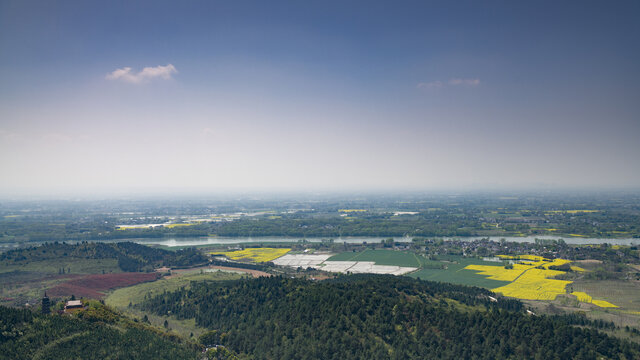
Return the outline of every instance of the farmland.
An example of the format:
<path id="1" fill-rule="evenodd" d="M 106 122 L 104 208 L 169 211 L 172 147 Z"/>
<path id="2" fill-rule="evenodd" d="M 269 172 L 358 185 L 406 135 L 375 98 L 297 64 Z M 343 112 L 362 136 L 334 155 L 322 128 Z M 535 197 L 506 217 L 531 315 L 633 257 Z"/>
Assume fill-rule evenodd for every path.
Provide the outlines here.
<path id="1" fill-rule="evenodd" d="M 559 295 L 567 295 L 567 287 L 573 281 L 553 279 L 559 275 L 565 274 L 564 271 L 554 270 L 549 267 L 567 266 L 571 261 L 563 259 L 550 260 L 541 256 L 524 254 L 516 256 L 498 255 L 499 261 L 486 261 L 474 258 L 458 256 L 442 256 L 429 259 L 414 252 L 385 250 L 367 250 L 360 252 L 345 252 L 329 257 L 324 264 L 369 261 L 373 262 L 377 265 L 413 266 L 421 268 L 414 272 L 410 272 L 409 276 L 426 280 L 446 282 L 484 287 L 506 296 L 527 300 L 554 300 Z M 574 293 L 581 302 L 595 305 L 604 308 L 616 308 L 615 304 L 607 301 L 598 296 L 595 300 L 585 292 Z M 320 265 L 320 269 L 335 271 L 334 267 Z M 515 262 L 508 268 L 504 265 L 503 261 L 510 261 Z M 586 272 L 582 267 L 576 267 L 577 272 Z"/>
<path id="2" fill-rule="evenodd" d="M 268 262 L 278 258 L 290 251 L 290 249 L 286 248 L 247 248 L 242 250 L 219 252 L 215 251 L 208 253 L 214 255 L 223 255 L 233 260 L 245 261 L 260 262 Z"/>
<path id="3" fill-rule="evenodd" d="M 317 269 L 329 272 L 346 273 L 364 273 L 385 274 L 402 275 L 417 270 L 420 265 L 419 256 L 413 253 L 385 250 L 369 250 L 362 252 L 347 252 L 335 255 L 327 253 L 323 254 L 288 254 L 274 260 L 274 264 L 278 265 L 304 269 L 309 268 Z"/>
<path id="4" fill-rule="evenodd" d="M 34 302 L 41 298 L 42 294 L 49 289 L 71 280 L 79 278 L 89 274 L 96 274 L 104 272 L 108 274 L 116 274 L 122 272 L 116 259 L 91 259 L 64 258 L 57 260 L 49 259 L 40 261 L 15 263 L 6 262 L 0 262 L 0 305 L 22 305 L 28 302 Z M 61 273 L 64 268 L 64 274 Z"/>
<path id="5" fill-rule="evenodd" d="M 472 270 L 465 268 L 469 265 L 476 265 L 495 266 L 497 263 L 474 258 L 469 258 L 461 256 L 450 255 L 437 257 L 433 264 L 440 264 L 442 268 L 433 267 L 427 268 L 423 268 L 413 273 L 408 276 L 425 280 L 445 282 L 464 285 L 477 286 L 490 289 L 508 284 L 507 281 L 493 279 L 483 276 Z"/>
<path id="6" fill-rule="evenodd" d="M 125 287 L 145 282 L 153 281 L 157 279 L 159 275 L 155 273 L 117 273 L 115 274 L 97 274 L 89 275 L 74 279 L 69 280 L 59 284 L 47 290 L 49 296 L 56 297 L 67 297 L 74 295 L 77 297 L 82 297 L 98 299 L 104 297 L 106 291 L 117 288 Z"/>
<path id="7" fill-rule="evenodd" d="M 492 289 L 493 291 L 507 296 L 531 300 L 554 300 L 558 295 L 566 293 L 565 287 L 572 282 L 569 281 L 550 279 L 565 272 L 554 270 L 550 270 L 549 267 L 554 266 L 561 266 L 571 262 L 563 259 L 556 259 L 552 261 L 539 256 L 524 255 L 516 256 L 497 255 L 504 260 L 513 260 L 517 261 L 508 268 L 500 266 L 485 266 L 471 265 L 466 267 L 466 269 L 478 271 L 480 274 L 489 276 L 489 278 L 498 280 L 511 281 L 506 285 Z"/>
<path id="8" fill-rule="evenodd" d="M 620 307 L 625 311 L 636 312 L 640 311 L 640 284 L 637 282 L 633 282 L 617 280 L 597 281 L 599 280 L 578 280 L 571 284 L 574 291 L 583 292 L 590 295 L 595 299 L 605 300 Z"/>
<path id="9" fill-rule="evenodd" d="M 418 267 L 429 260 L 412 252 L 408 252 L 388 250 L 366 250 L 361 252 L 344 252 L 333 256 L 327 259 L 329 261 L 370 261 L 374 262 L 378 265 L 391 265 L 411 267 Z"/>
<path id="10" fill-rule="evenodd" d="M 53 289 L 49 294 L 55 297 L 72 295 L 99 298 L 104 295 L 104 291 L 116 287 L 126 286 L 155 277 L 155 273 L 145 273 L 163 265 L 176 266 L 196 265 L 208 261 L 204 255 L 194 250 L 166 251 L 128 242 L 110 244 L 85 242 L 79 244 L 47 243 L 40 246 L 17 249 L 0 254 L 0 303 L 7 305 L 37 304 L 46 290 Z"/>

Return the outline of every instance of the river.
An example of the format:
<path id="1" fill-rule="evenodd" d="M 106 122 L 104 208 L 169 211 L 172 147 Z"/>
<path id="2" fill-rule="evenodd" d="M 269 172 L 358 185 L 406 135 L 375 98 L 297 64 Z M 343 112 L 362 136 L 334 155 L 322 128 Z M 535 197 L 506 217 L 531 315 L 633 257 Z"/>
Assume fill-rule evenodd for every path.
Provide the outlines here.
<path id="1" fill-rule="evenodd" d="M 297 243 L 303 241 L 303 238 L 278 237 L 191 237 L 181 238 L 170 237 L 166 238 L 140 238 L 105 240 L 98 240 L 104 242 L 109 242 L 132 241 L 140 244 L 149 245 L 158 245 L 168 247 L 185 247 L 211 245 L 227 245 L 254 243 L 260 243 L 264 244 L 273 243 Z M 623 239 L 599 238 L 573 237 L 549 236 L 507 237 L 493 237 L 472 236 L 468 237 L 440 237 L 440 239 L 447 240 L 454 240 L 471 241 L 479 239 L 488 238 L 494 241 L 499 241 L 503 239 L 508 242 L 526 242 L 533 243 L 536 239 L 555 240 L 562 239 L 568 244 L 600 244 L 607 243 L 613 245 L 640 245 L 640 239 L 627 238 Z M 344 237 L 342 238 L 332 238 L 336 244 L 345 242 L 351 244 L 378 243 L 390 237 Z M 36 246 L 44 242 L 7 242 L 5 243 L 0 243 L 0 252 L 25 246 Z M 411 242 L 411 237 L 393 237 L 394 241 L 399 242 Z M 310 242 L 321 242 L 330 238 L 306 238 L 305 241 Z M 75 243 L 78 241 L 67 241 L 70 243 Z"/>

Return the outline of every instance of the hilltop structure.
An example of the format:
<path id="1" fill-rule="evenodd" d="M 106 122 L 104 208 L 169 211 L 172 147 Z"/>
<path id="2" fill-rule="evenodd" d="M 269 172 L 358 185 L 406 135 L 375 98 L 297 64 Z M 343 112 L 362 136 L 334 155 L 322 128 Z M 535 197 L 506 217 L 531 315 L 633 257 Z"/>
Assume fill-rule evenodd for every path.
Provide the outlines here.
<path id="1" fill-rule="evenodd" d="M 42 297 L 42 301 L 41 310 L 42 314 L 49 314 L 50 312 L 50 300 L 46 293 L 46 291 L 43 298 Z"/>

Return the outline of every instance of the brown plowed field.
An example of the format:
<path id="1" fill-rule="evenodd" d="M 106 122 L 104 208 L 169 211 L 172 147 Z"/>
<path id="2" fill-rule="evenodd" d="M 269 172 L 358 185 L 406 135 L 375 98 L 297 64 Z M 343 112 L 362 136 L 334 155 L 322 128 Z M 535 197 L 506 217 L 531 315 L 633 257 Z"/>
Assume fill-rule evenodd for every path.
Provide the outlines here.
<path id="1" fill-rule="evenodd" d="M 99 274 L 89 275 L 79 278 L 73 279 L 57 285 L 47 290 L 47 295 L 55 297 L 65 297 L 73 295 L 77 297 L 94 298 L 103 298 L 105 291 L 117 288 L 129 286 L 144 282 L 153 281 L 159 277 L 159 274 L 153 273 L 117 273 L 113 274 Z"/>

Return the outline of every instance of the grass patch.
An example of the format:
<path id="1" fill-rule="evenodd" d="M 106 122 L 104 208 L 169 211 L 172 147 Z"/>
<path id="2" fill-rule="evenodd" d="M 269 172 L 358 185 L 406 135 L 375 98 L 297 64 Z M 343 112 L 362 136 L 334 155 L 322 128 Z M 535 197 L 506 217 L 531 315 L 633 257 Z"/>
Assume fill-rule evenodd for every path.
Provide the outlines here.
<path id="1" fill-rule="evenodd" d="M 141 319 L 146 315 L 150 323 L 156 327 L 163 328 L 165 319 L 167 321 L 170 329 L 184 338 L 197 337 L 207 330 L 196 326 L 195 319 L 178 319 L 173 316 L 160 316 L 153 314 L 144 312 L 134 307 L 129 307 L 129 304 L 135 305 L 143 301 L 146 295 L 151 296 L 163 293 L 165 291 L 172 291 L 177 290 L 183 287 L 189 288 L 191 281 L 199 281 L 208 280 L 213 281 L 236 280 L 245 277 L 246 275 L 230 272 L 220 271 L 208 272 L 197 270 L 191 272 L 184 272 L 179 275 L 168 278 L 163 278 L 156 281 L 139 284 L 115 290 L 108 295 L 105 300 L 105 304 L 115 308 L 135 318 Z"/>
<path id="2" fill-rule="evenodd" d="M 130 302 L 134 304 L 141 302 L 147 294 L 151 296 L 159 294 L 165 291 L 173 291 L 183 287 L 188 287 L 191 281 L 213 280 L 218 281 L 239 279 L 245 276 L 241 274 L 221 271 L 209 272 L 200 273 L 200 269 L 193 272 L 184 273 L 180 275 L 168 278 L 162 278 L 156 281 L 138 284 L 133 286 L 118 289 L 109 294 L 105 300 L 105 303 L 121 310 L 126 309 Z"/>

